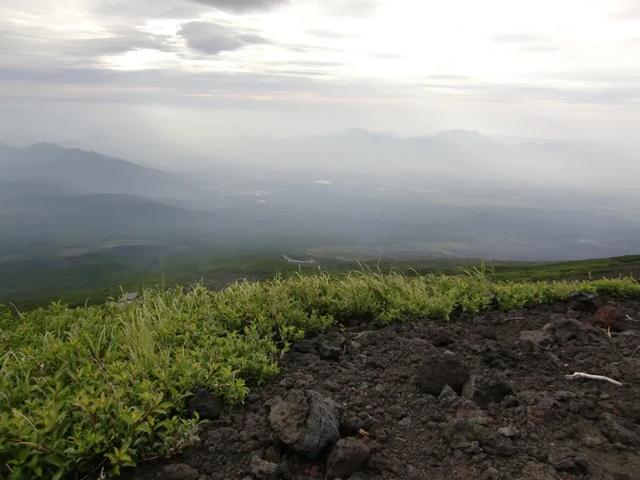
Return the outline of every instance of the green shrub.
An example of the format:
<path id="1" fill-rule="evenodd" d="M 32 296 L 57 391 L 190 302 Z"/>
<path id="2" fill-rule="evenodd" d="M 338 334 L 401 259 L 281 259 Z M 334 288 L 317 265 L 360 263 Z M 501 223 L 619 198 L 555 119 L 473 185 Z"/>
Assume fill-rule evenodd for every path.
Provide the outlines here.
<path id="1" fill-rule="evenodd" d="M 640 285 L 632 279 L 542 283 L 492 283 L 480 272 L 464 276 L 405 276 L 367 272 L 335 277 L 322 274 L 284 279 L 278 278 L 260 283 L 238 283 L 216 293 L 197 285 L 189 290 L 145 290 L 140 300 L 123 306 L 115 303 L 71 309 L 59 303 L 17 316 L 10 310 L 0 306 L 0 476 L 11 479 L 60 478 L 101 468 L 113 475 L 147 457 L 173 454 L 193 439 L 196 421 L 185 416 L 184 400 L 195 387 L 207 386 L 230 404 L 243 400 L 250 385 L 259 384 L 277 373 L 277 358 L 291 342 L 353 317 L 385 323 L 429 318 L 446 320 L 454 310 L 475 313 L 493 306 L 508 309 L 560 300 L 576 289 L 624 297 L 640 297 Z"/>

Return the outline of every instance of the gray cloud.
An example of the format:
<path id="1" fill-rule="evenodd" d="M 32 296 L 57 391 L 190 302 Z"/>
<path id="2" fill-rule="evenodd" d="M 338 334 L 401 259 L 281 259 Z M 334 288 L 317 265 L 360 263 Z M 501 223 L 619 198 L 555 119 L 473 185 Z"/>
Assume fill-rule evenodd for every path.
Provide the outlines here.
<path id="1" fill-rule="evenodd" d="M 173 51 L 174 47 L 171 43 L 169 37 L 157 35 L 153 35 L 130 27 L 115 27 L 109 31 L 107 35 L 101 38 L 97 38 L 78 40 L 66 40 L 60 43 L 62 48 L 76 54 L 94 56 L 118 54 L 137 49 L 150 49 L 162 51 Z"/>
<path id="2" fill-rule="evenodd" d="M 92 38 L 68 38 L 60 37 L 59 33 L 45 28 L 34 28 L 18 30 L 8 28 L 0 31 L 0 50 L 3 54 L 3 59 L 6 66 L 35 65 L 42 67 L 49 65 L 67 66 L 67 67 L 96 65 L 100 58 L 109 55 L 115 55 L 138 49 L 147 49 L 163 51 L 174 51 L 176 46 L 172 37 L 150 34 L 131 27 L 116 26 L 111 28 L 107 27 L 101 36 Z"/>
<path id="3" fill-rule="evenodd" d="M 257 35 L 246 33 L 239 33 L 225 26 L 211 22 L 201 21 L 195 21 L 184 24 L 178 33 L 186 41 L 188 46 L 192 49 L 207 54 L 214 55 L 225 51 L 236 50 L 249 45 L 270 43 L 267 40 Z"/>
<path id="4" fill-rule="evenodd" d="M 204 102 L 221 105 L 280 102 L 294 104 L 307 101 L 307 97 L 321 95 L 324 102 L 347 100 L 352 103 L 367 102 L 372 98 L 400 99 L 415 95 L 416 86 L 426 98 L 434 98 L 478 102 L 511 103 L 550 101 L 560 104 L 637 105 L 640 101 L 640 77 L 617 75 L 594 78 L 588 70 L 581 75 L 546 77 L 560 81 L 567 86 L 534 86 L 521 83 L 492 83 L 456 75 L 429 76 L 423 83 L 407 85 L 402 91 L 372 82 L 322 81 L 322 71 L 294 65 L 291 68 L 282 68 L 278 74 L 190 73 L 155 69 L 152 76 L 145 72 L 129 72 L 90 68 L 60 68 L 0 69 L 0 98 L 14 98 L 18 93 L 15 88 L 32 98 L 55 98 L 73 100 L 121 102 L 156 102 L 200 105 Z M 577 80 L 581 85 L 578 89 L 566 84 Z M 82 88 L 69 89 L 70 84 Z"/>
<path id="5" fill-rule="evenodd" d="M 130 19 L 161 18 L 192 18 L 198 15 L 203 8 L 193 2 L 189 2 L 182 0 L 165 0 L 161 1 L 147 0 L 136 0 L 135 2 L 128 0 L 110 0 L 98 2 L 93 8 L 95 13 L 109 17 L 116 18 Z"/>
<path id="6" fill-rule="evenodd" d="M 283 4 L 288 3 L 288 0 L 191 0 L 200 4 L 224 10 L 235 12 L 242 12 L 266 9 Z"/>
<path id="7" fill-rule="evenodd" d="M 101 15 L 114 18 L 131 19 L 161 18 L 194 19 L 198 17 L 209 8 L 213 8 L 232 13 L 243 13 L 266 10 L 287 4 L 291 0 L 164 0 L 160 1 L 154 0 L 108 0 L 100 2 L 94 7 L 94 11 Z"/>

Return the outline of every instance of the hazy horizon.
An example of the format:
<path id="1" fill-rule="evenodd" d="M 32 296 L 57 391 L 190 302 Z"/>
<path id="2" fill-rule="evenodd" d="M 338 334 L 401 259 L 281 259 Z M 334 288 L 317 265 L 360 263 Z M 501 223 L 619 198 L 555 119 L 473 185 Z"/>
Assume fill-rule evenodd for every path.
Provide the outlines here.
<path id="1" fill-rule="evenodd" d="M 45 141 L 87 148 L 144 161 L 175 164 L 212 155 L 219 140 L 231 135 L 290 137 L 322 134 L 354 128 L 412 138 L 453 129 L 477 130 L 483 134 L 591 142 L 639 150 L 640 96 L 640 12 L 635 1 L 582 2 L 545 0 L 529 4 L 495 0 L 480 3 L 466 0 L 431 5 L 411 0 L 362 0 L 347 2 L 332 0 L 172 0 L 165 2 L 110 0 L 5 0 L 0 7 L 0 142 L 22 144 Z"/>

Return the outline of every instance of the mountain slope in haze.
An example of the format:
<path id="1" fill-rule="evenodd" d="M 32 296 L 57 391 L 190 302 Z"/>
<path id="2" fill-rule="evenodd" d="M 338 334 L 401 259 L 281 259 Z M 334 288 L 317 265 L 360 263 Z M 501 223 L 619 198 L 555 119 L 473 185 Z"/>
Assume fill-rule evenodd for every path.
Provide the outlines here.
<path id="1" fill-rule="evenodd" d="M 423 138 L 402 138 L 356 130 L 331 135 L 295 140 L 245 141 L 241 148 L 261 166 L 247 164 L 245 170 L 229 159 L 232 177 L 218 171 L 199 177 L 197 185 L 187 179 L 100 154 L 42 144 L 26 148 L 0 147 L 0 267 L 0 289 L 16 271 L 27 281 L 52 269 L 47 262 L 58 262 L 72 270 L 79 264 L 78 255 L 93 262 L 95 256 L 111 258 L 124 249 L 138 260 L 152 258 L 160 264 L 170 252 L 196 257 L 264 254 L 275 255 L 311 252 L 330 257 L 432 256 L 527 260 L 579 259 L 636 253 L 640 229 L 640 216 L 633 214 L 635 202 L 551 186 L 527 186 L 528 176 L 510 184 L 489 167 L 488 152 L 503 152 L 501 161 L 517 164 L 522 159 L 505 154 L 516 148 L 477 133 L 456 131 Z M 437 175 L 436 163 L 450 175 Z"/>
<path id="2" fill-rule="evenodd" d="M 192 182 L 185 177 L 149 168 L 124 160 L 78 149 L 66 149 L 50 143 L 39 143 L 25 148 L 0 146 L 0 177 L 3 182 L 26 182 L 63 190 L 74 193 L 106 193 L 140 195 L 154 197 L 173 197 L 179 195 L 182 190 L 189 187 Z"/>
<path id="3" fill-rule="evenodd" d="M 385 178 L 409 183 L 417 179 L 436 185 L 455 184 L 469 180 L 476 182 L 516 182 L 534 185 L 552 185 L 558 188 L 579 188 L 585 191 L 614 191 L 636 189 L 634 178 L 640 175 L 640 166 L 634 157 L 622 149 L 585 142 L 568 142 L 549 140 L 510 140 L 465 130 L 450 130 L 427 136 L 403 137 L 357 129 L 298 138 L 231 137 L 218 141 L 217 155 L 231 159 L 238 165 L 290 172 L 314 172 L 319 175 L 344 175 Z M 257 159 L 255 152 L 261 152 Z"/>
<path id="4" fill-rule="evenodd" d="M 169 205 L 146 197 L 118 194 L 92 194 L 88 195 L 52 195 L 17 198 L 0 201 L 0 228 L 3 232 L 0 241 L 1 255 L 32 256 L 71 246 L 94 249 L 116 239 L 133 240 L 151 244 L 184 238 L 194 234 L 202 235 L 211 230 L 207 227 L 207 217 L 200 212 Z"/>
<path id="5" fill-rule="evenodd" d="M 36 197 L 47 196 L 68 195 L 77 193 L 76 189 L 48 183 L 42 183 L 20 180 L 5 180 L 0 178 L 0 202 Z"/>

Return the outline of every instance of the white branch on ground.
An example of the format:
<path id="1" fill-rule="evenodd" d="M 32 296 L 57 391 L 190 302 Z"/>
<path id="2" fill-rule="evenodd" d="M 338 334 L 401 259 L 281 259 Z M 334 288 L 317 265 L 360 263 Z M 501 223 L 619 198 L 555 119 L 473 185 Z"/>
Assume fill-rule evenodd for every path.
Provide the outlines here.
<path id="1" fill-rule="evenodd" d="M 590 374 L 582 372 L 576 372 L 571 375 L 565 375 L 565 378 L 571 380 L 580 378 L 596 380 L 605 381 L 613 384 L 617 386 L 623 386 L 623 384 L 618 381 L 605 376 L 597 375 Z"/>

